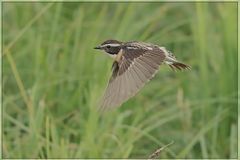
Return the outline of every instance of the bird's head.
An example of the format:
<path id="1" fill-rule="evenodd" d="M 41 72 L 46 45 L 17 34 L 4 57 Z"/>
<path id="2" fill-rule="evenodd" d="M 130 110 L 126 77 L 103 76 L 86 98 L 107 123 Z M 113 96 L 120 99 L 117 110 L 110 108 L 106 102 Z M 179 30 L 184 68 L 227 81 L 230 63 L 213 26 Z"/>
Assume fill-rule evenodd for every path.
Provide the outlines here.
<path id="1" fill-rule="evenodd" d="M 94 49 L 98 49 L 103 50 L 108 53 L 111 54 L 117 54 L 120 50 L 122 46 L 123 43 L 119 41 L 115 40 L 107 40 L 105 41 L 100 45 L 94 48 Z"/>

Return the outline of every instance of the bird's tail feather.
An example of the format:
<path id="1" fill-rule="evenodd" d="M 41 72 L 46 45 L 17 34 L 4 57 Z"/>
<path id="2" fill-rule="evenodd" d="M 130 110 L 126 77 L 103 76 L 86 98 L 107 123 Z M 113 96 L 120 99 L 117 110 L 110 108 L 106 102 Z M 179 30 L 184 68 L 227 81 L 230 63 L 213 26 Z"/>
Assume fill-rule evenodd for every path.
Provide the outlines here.
<path id="1" fill-rule="evenodd" d="M 177 62 L 174 62 L 170 64 L 168 64 L 173 70 L 177 69 L 180 70 L 189 69 L 190 71 L 191 67 L 189 65 L 179 62 L 175 61 Z"/>
<path id="2" fill-rule="evenodd" d="M 172 69 L 175 71 L 176 69 L 180 70 L 189 69 L 190 71 L 191 67 L 188 65 L 178 61 L 173 54 L 169 51 L 167 52 L 167 56 L 165 60 L 165 63 L 169 65 L 171 68 Z"/>

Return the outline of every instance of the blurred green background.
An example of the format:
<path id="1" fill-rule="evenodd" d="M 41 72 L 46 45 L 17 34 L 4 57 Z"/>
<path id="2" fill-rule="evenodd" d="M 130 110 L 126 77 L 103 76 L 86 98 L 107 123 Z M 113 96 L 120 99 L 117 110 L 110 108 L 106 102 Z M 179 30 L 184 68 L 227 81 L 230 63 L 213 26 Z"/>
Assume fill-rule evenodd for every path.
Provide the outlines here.
<path id="1" fill-rule="evenodd" d="M 3 158 L 146 158 L 157 149 L 173 141 L 173 144 L 160 153 L 160 158 L 237 158 L 237 92 L 237 3 L 118 3 L 16 3 L 4 2 L 3 7 L 3 57 L 3 76 L 2 80 L 3 92 Z M 92 49 L 107 39 L 115 39 L 123 41 L 129 41 L 134 40 L 148 42 L 164 46 L 175 54 L 178 59 L 192 66 L 192 71 L 174 72 L 166 65 L 162 65 L 156 77 L 140 91 L 141 92 L 120 107 L 101 116 L 97 111 L 98 103 L 103 93 L 110 75 L 112 59 L 99 52 Z"/>

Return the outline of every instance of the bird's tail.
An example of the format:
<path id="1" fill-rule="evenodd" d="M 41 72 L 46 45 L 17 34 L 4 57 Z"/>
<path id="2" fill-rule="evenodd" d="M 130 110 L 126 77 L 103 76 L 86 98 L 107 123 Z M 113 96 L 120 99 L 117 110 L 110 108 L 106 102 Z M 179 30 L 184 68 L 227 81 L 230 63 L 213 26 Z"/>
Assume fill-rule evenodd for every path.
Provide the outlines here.
<path id="1" fill-rule="evenodd" d="M 190 69 L 192 68 L 188 65 L 181 62 L 173 62 L 172 64 L 168 64 L 173 70 L 177 69 L 182 70 L 186 69 Z"/>
<path id="2" fill-rule="evenodd" d="M 174 58 L 173 54 L 171 54 L 170 55 L 171 51 L 168 56 L 167 56 L 165 61 L 166 63 L 167 64 L 174 70 L 178 69 L 179 70 L 189 69 L 190 71 L 191 67 L 190 66 L 181 62 L 177 61 L 175 57 Z"/>

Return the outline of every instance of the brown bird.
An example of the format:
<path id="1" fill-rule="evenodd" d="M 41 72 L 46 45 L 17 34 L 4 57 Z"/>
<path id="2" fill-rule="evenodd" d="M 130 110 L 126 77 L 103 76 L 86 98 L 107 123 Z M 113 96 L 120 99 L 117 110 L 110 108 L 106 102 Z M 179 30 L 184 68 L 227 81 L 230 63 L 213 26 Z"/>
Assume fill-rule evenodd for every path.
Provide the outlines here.
<path id="1" fill-rule="evenodd" d="M 104 111 L 104 110 L 119 106 L 124 102 L 135 95 L 148 81 L 152 79 L 158 70 L 160 65 L 164 63 L 170 66 L 173 70 L 178 69 L 180 70 L 185 69 L 190 69 L 190 66 L 181 62 L 179 62 L 171 52 L 160 46 L 148 43 L 134 41 L 128 42 L 122 42 L 115 40 L 107 40 L 99 46 L 93 49 L 98 49 L 103 50 L 114 59 L 112 67 L 112 75 L 107 86 L 105 93 L 103 97 L 101 105 L 100 110 Z"/>

